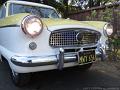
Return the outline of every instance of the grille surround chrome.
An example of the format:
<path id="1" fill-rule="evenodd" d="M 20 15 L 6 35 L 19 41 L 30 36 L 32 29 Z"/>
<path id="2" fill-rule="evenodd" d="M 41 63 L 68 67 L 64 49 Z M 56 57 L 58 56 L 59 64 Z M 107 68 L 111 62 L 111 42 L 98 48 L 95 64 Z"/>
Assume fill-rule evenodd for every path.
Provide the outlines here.
<path id="1" fill-rule="evenodd" d="M 96 45 L 99 40 L 101 36 L 101 33 L 95 30 L 88 29 L 84 28 L 71 28 L 73 29 L 69 28 L 71 29 L 62 29 L 56 30 L 52 32 L 51 32 L 49 40 L 49 45 L 52 47 L 79 47 L 83 46 Z M 78 41 L 76 37 L 77 37 L 78 33 L 82 33 L 80 34 L 84 36 L 86 33 L 86 35 L 82 41 Z M 90 38 L 94 39 L 93 41 L 88 39 L 92 39 Z M 91 37 L 88 37 L 88 33 L 89 35 Z M 86 38 L 86 42 L 85 40 Z"/>

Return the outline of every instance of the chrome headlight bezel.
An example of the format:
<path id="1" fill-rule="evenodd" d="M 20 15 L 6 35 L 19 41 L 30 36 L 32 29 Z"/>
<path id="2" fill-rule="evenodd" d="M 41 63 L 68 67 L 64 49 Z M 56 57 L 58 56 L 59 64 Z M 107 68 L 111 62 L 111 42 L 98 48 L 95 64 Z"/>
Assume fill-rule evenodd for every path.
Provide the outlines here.
<path id="1" fill-rule="evenodd" d="M 109 37 L 110 36 L 113 34 L 113 25 L 109 23 L 106 23 L 103 28 L 103 32 L 105 36 Z"/>
<path id="2" fill-rule="evenodd" d="M 21 23 L 21 27 L 24 33 L 32 37 L 38 36 L 42 31 L 43 29 L 43 23 L 41 19 L 39 19 L 41 18 L 35 15 L 29 15 L 24 18 L 23 19 Z"/>

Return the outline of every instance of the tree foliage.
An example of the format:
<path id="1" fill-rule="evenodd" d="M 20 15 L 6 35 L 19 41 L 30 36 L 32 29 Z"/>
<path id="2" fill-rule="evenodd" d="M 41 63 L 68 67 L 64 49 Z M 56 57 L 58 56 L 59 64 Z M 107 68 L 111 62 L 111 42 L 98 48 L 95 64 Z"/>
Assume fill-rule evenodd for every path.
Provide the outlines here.
<path id="1" fill-rule="evenodd" d="M 71 0 L 71 4 L 77 5 L 79 7 L 83 9 L 85 9 L 99 6 L 104 5 L 108 3 L 111 3 L 119 1 L 120 0 Z"/>
<path id="2" fill-rule="evenodd" d="M 63 12 L 63 16 L 66 17 L 67 17 L 68 13 L 71 13 L 73 11 L 69 9 L 73 6 L 76 6 L 78 10 L 79 7 L 79 10 L 86 9 L 99 6 L 107 4 L 112 3 L 119 1 L 120 0 L 59 0 L 58 4 L 60 5 L 59 8 L 54 6 L 56 5 L 53 4 L 53 7 L 57 8 L 58 8 L 59 11 L 62 12 Z M 52 1 L 50 0 L 48 0 L 48 1 Z M 45 1 L 47 1 L 45 0 L 43 0 Z M 55 3 L 55 0 L 54 1 Z"/>
<path id="3" fill-rule="evenodd" d="M 0 0 L 0 7 L 2 5 L 2 1 Z"/>
<path id="4" fill-rule="evenodd" d="M 88 0 L 88 2 L 87 7 L 90 8 L 98 6 L 104 5 L 108 3 L 113 3 L 118 1 L 120 0 Z"/>

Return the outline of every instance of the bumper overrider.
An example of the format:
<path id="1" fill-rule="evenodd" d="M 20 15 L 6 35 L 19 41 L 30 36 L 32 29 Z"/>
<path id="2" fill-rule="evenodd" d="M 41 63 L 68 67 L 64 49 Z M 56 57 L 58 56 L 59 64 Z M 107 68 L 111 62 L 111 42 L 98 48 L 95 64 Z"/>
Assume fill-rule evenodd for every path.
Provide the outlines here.
<path id="1" fill-rule="evenodd" d="M 77 64 L 78 60 L 78 52 L 74 53 L 65 53 L 63 48 L 60 48 L 59 51 L 59 55 L 43 56 L 45 57 L 41 56 L 43 57 L 39 56 L 14 56 L 11 58 L 11 62 L 16 65 L 18 66 L 25 67 L 32 67 L 43 66 L 52 65 L 56 65 L 59 70 L 61 70 L 64 66 L 65 63 L 76 62 Z M 97 59 L 99 58 L 100 60 L 100 58 L 103 59 L 103 56 L 104 54 L 102 50 L 97 48 L 96 46 L 95 49 L 96 47 L 95 52 Z M 81 50 L 80 51 L 82 50 L 83 53 L 85 50 L 83 52 L 83 49 L 79 49 Z M 88 62 L 91 63 L 93 62 Z"/>

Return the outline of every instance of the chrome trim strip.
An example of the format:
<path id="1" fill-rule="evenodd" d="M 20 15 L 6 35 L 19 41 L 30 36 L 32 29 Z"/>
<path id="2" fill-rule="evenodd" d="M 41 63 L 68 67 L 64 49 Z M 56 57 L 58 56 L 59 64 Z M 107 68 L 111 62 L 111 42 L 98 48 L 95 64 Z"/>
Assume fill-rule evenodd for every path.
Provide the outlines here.
<path id="1" fill-rule="evenodd" d="M 14 24 L 12 25 L 10 25 L 0 26 L 0 28 L 12 27 L 20 27 L 20 25 Z"/>

